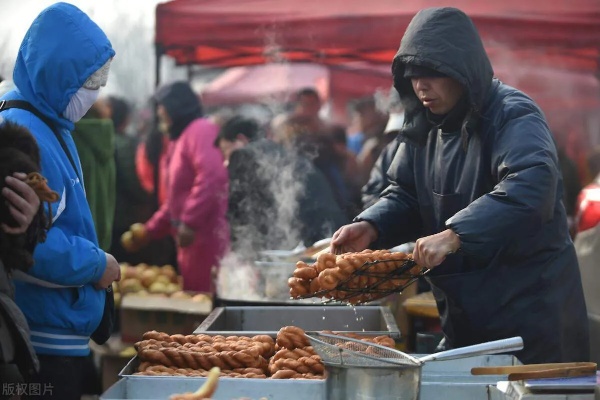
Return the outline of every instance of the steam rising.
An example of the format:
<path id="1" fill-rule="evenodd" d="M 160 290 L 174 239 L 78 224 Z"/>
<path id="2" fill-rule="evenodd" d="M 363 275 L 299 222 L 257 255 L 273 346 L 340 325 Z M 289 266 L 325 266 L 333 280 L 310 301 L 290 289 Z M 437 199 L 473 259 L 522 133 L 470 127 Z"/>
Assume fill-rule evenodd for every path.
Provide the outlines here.
<path id="1" fill-rule="evenodd" d="M 543 111 L 550 126 L 552 132 L 559 144 L 568 148 L 575 143 L 568 143 L 576 140 L 578 149 L 585 154 L 587 146 L 599 143 L 600 129 L 595 121 L 598 121 L 596 106 L 600 89 L 600 85 L 597 79 L 592 74 L 575 72 L 564 60 L 562 65 L 557 57 L 553 57 L 543 49 L 529 49 L 516 54 L 514 50 L 498 42 L 487 40 L 486 45 L 496 76 L 506 83 L 524 92 L 533 98 Z M 576 159 L 578 154 L 569 154 Z"/>
<path id="2" fill-rule="evenodd" d="M 256 268 L 248 260 L 244 260 L 234 253 L 229 252 L 222 260 L 216 281 L 216 291 L 220 298 L 231 299 L 258 300 L 264 298 L 260 292 L 260 276 Z"/>
<path id="3" fill-rule="evenodd" d="M 231 182 L 231 184 L 241 184 L 246 186 L 249 190 L 248 196 L 237 205 L 240 209 L 246 223 L 233 227 L 232 237 L 236 238 L 235 249 L 236 253 L 250 259 L 255 259 L 257 251 L 269 249 L 293 249 L 301 240 L 301 226 L 298 221 L 299 199 L 304 192 L 304 184 L 299 174 L 297 157 L 291 153 L 275 152 L 270 151 L 268 155 L 261 151 L 262 147 L 258 148 L 251 146 L 244 151 L 251 151 L 257 163 L 256 170 L 257 182 Z M 287 155 L 293 159 L 286 159 Z"/>
<path id="4" fill-rule="evenodd" d="M 316 221 L 318 227 L 304 226 L 300 223 L 301 212 L 303 217 L 312 211 L 305 208 L 303 199 L 310 190 L 306 188 L 306 178 L 312 166 L 308 160 L 291 151 L 268 151 L 267 155 L 262 151 L 264 143 L 245 147 L 245 151 L 253 151 L 256 161 L 257 182 L 230 182 L 230 184 L 244 184 L 249 190 L 248 195 L 237 204 L 246 223 L 232 227 L 232 236 L 235 240 L 233 251 L 222 260 L 217 282 L 218 294 L 224 298 L 246 299 L 265 298 L 265 290 L 268 297 L 285 301 L 288 297 L 287 278 L 292 274 L 295 264 L 290 262 L 264 263 L 254 263 L 259 259 L 264 258 L 258 253 L 262 250 L 292 250 L 300 244 L 308 229 L 321 231 L 325 236 L 333 234 L 333 227 L 324 230 L 326 221 Z M 313 202 L 316 210 L 319 205 Z"/>

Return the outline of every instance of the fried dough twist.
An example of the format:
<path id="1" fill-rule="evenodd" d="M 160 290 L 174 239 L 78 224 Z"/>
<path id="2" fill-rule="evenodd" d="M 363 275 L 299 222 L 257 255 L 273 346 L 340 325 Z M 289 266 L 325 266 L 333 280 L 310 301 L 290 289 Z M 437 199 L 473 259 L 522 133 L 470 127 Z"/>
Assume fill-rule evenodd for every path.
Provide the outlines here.
<path id="1" fill-rule="evenodd" d="M 310 346 L 310 343 L 303 329 L 293 326 L 288 326 L 281 328 L 277 335 L 276 342 L 279 347 L 288 349 L 289 350 L 293 350 L 297 348 L 302 348 Z"/>

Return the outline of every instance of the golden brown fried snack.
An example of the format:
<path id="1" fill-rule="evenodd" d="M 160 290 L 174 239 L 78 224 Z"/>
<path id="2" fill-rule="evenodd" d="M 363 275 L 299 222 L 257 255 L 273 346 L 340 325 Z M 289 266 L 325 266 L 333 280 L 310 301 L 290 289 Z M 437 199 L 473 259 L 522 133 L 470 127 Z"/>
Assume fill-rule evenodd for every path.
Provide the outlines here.
<path id="1" fill-rule="evenodd" d="M 319 356 L 314 355 L 309 357 L 302 357 L 296 360 L 292 359 L 279 359 L 271 362 L 269 366 L 269 372 L 273 375 L 277 373 L 277 371 L 284 370 L 292 370 L 302 374 L 306 373 L 323 374 L 325 370 L 323 363 Z"/>
<path id="2" fill-rule="evenodd" d="M 303 348 L 311 345 L 305 333 L 301 328 L 293 326 L 288 326 L 280 329 L 277 335 L 276 341 L 279 346 L 286 349 L 291 350 L 298 348 Z"/>
<path id="3" fill-rule="evenodd" d="M 284 349 L 279 350 L 271 359 L 271 361 L 276 361 L 280 359 L 289 359 L 296 360 L 303 357 L 310 357 L 316 354 L 311 346 L 303 348 L 297 348 L 292 350 Z"/>
<path id="4" fill-rule="evenodd" d="M 299 298 L 306 295 L 310 293 L 310 282 L 296 277 L 292 277 L 288 279 L 288 285 L 290 288 L 290 296 L 293 298 Z"/>
<path id="5" fill-rule="evenodd" d="M 303 261 L 299 261 L 296 265 L 296 268 L 293 274 L 294 277 L 307 281 L 309 281 L 317 277 L 318 273 L 317 269 L 315 265 L 309 265 Z"/>
<path id="6" fill-rule="evenodd" d="M 192 348 L 187 349 L 183 348 L 172 348 L 151 349 L 142 349 L 139 353 L 140 359 L 149 363 L 162 365 L 167 367 L 201 369 L 209 370 L 213 367 L 218 367 L 224 370 L 232 370 L 238 368 L 258 368 L 262 369 L 266 368 L 266 360 L 261 356 L 256 348 L 250 348 L 245 350 L 237 351 L 207 352 L 197 351 Z"/>
<path id="7" fill-rule="evenodd" d="M 220 375 L 220 372 L 218 368 L 212 368 L 208 373 L 208 378 L 205 383 L 201 386 L 199 390 L 193 393 L 187 393 L 174 395 L 170 397 L 170 400 L 198 400 L 207 399 L 211 397 L 214 393 L 218 385 L 218 379 Z"/>
<path id="8" fill-rule="evenodd" d="M 292 370 L 280 370 L 271 376 L 271 379 L 324 379 L 324 375 L 317 375 L 310 373 L 302 374 Z"/>
<path id="9" fill-rule="evenodd" d="M 58 201 L 60 197 L 59 197 L 58 193 L 49 188 L 47 184 L 47 179 L 37 172 L 33 172 L 28 174 L 24 182 L 29 185 L 34 191 L 38 197 L 42 202 L 50 202 L 50 203 Z"/>

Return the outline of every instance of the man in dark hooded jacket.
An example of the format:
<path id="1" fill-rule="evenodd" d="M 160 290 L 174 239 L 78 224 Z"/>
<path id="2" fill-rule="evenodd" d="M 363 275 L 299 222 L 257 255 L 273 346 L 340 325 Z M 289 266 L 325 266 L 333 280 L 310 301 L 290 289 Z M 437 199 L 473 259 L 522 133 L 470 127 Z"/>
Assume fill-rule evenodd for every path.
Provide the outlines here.
<path id="1" fill-rule="evenodd" d="M 452 8 L 433 8 L 420 11 L 408 26 L 392 66 L 394 84 L 405 108 L 405 124 L 399 135 L 400 144 L 389 172 L 392 182 L 381 200 L 358 216 L 355 223 L 341 228 L 333 237 L 333 251 L 359 251 L 369 246 L 385 247 L 417 239 L 414 257 L 419 264 L 432 269 L 428 278 L 436 298 L 448 346 L 457 347 L 514 336 L 524 337 L 524 349 L 514 354 L 524 363 L 584 361 L 589 359 L 589 335 L 580 275 L 573 245 L 568 232 L 556 149 L 543 114 L 536 104 L 523 93 L 494 79 L 492 68 L 474 24 L 462 11 Z"/>

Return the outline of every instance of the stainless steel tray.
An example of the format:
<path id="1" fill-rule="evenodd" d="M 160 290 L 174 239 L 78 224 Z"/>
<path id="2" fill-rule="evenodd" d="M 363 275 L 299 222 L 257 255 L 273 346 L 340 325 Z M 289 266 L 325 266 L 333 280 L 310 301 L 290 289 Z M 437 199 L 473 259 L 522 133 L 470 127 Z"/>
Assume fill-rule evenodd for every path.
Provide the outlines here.
<path id="1" fill-rule="evenodd" d="M 367 335 L 388 335 L 394 339 L 400 339 L 401 335 L 399 329 L 391 312 L 387 306 L 361 306 L 351 307 L 329 306 L 296 306 L 292 307 L 280 306 L 267 306 L 263 307 L 216 307 L 193 333 L 201 333 L 227 335 L 242 335 L 251 336 L 259 334 L 266 334 L 275 337 L 281 327 L 293 325 L 309 331 L 317 331 L 326 330 L 361 333 Z"/>
<path id="2" fill-rule="evenodd" d="M 446 361 L 435 361 L 426 363 L 423 368 L 421 395 L 421 400 L 478 400 L 487 399 L 488 385 L 495 385 L 498 380 L 506 380 L 506 376 L 474 376 L 470 374 L 470 368 L 480 366 L 496 366 L 521 364 L 515 357 L 504 355 L 486 355 Z M 326 400 L 326 385 L 324 381 L 222 378 L 219 381 L 219 388 L 214 397 L 215 400 L 227 400 L 244 397 L 256 400 L 265 397 L 270 400 L 284 399 L 289 400 L 303 399 Z M 137 368 L 137 361 L 135 357 L 122 372 L 123 378 L 101 396 L 101 400 L 154 399 L 167 400 L 170 394 L 195 391 L 204 382 L 205 378 L 190 377 L 142 376 L 127 376 L 128 368 L 132 370 Z"/>
<path id="3" fill-rule="evenodd" d="M 243 398 L 254 400 L 265 398 L 271 400 L 307 400 L 326 400 L 326 386 L 324 381 L 290 380 L 242 379 L 228 378 L 222 378 L 219 383 L 219 387 L 212 399 L 217 400 L 227 400 Z M 204 378 L 178 378 L 162 379 L 145 382 L 138 380 L 123 379 L 114 385 L 100 397 L 100 400 L 155 400 L 153 399 L 168 400 L 169 396 L 176 393 L 192 392 L 202 385 Z M 424 380 L 421 387 L 421 400 L 483 400 L 487 398 L 487 383 L 474 383 L 450 382 L 441 384 L 428 382 Z"/>
<path id="4" fill-rule="evenodd" d="M 511 365 L 522 365 L 514 356 L 506 355 L 484 355 L 461 359 L 429 362 L 425 363 L 422 370 L 422 374 L 429 377 L 430 382 L 451 382 L 458 376 L 467 376 L 470 382 L 475 382 L 490 381 L 496 382 L 496 376 L 490 375 L 482 375 L 474 376 L 470 374 L 471 368 L 478 367 L 504 366 Z M 131 377 L 136 379 L 161 378 L 165 378 L 161 376 L 157 377 L 151 377 L 140 375 L 133 375 L 139 366 L 140 362 L 139 358 L 135 355 L 120 372 L 118 376 L 123 377 Z"/>
<path id="5" fill-rule="evenodd" d="M 558 392 L 565 391 L 588 392 L 593 392 L 595 388 L 600 382 L 600 372 L 597 372 L 596 376 L 577 377 L 528 380 L 524 381 L 524 387 L 533 392 Z"/>
<path id="6" fill-rule="evenodd" d="M 218 389 L 211 399 L 216 400 L 227 400 L 245 398 L 256 400 L 263 398 L 271 399 L 300 400 L 312 399 L 319 400 L 326 398 L 324 381 L 310 380 L 255 379 L 235 378 L 220 378 Z M 132 379 L 126 378 L 121 380 L 109 388 L 99 399 L 104 400 L 111 400 L 142 399 L 151 400 L 155 399 L 166 400 L 173 394 L 196 391 L 204 382 L 206 378 L 164 377 L 146 377 L 142 379 Z"/>
<path id="7" fill-rule="evenodd" d="M 133 376 L 134 373 L 136 373 L 140 364 L 140 360 L 137 355 L 136 355 L 127 363 L 119 373 L 118 376 L 121 377 L 129 376 Z M 148 378 L 147 376 L 137 375 L 136 374 L 135 378 Z"/>
<path id="8" fill-rule="evenodd" d="M 598 399 L 599 385 L 591 389 L 591 392 L 573 392 L 558 390 L 555 389 L 553 392 L 534 392 L 523 386 L 521 382 L 513 382 L 503 381 L 489 387 L 489 400 L 591 400 Z"/>

